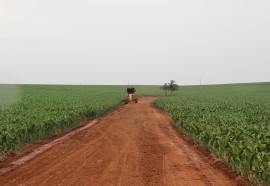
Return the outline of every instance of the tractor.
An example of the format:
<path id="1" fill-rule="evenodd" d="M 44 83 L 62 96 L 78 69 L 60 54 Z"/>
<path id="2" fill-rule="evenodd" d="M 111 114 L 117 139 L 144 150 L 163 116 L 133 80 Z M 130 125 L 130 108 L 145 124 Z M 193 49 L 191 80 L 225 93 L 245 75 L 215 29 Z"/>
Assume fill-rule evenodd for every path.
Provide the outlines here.
<path id="1" fill-rule="evenodd" d="M 135 95 L 136 89 L 134 88 L 127 88 L 126 92 L 127 94 L 126 98 L 122 101 L 126 102 L 124 103 L 127 104 L 132 101 L 135 101 L 133 102 L 138 103 L 138 99 Z"/>

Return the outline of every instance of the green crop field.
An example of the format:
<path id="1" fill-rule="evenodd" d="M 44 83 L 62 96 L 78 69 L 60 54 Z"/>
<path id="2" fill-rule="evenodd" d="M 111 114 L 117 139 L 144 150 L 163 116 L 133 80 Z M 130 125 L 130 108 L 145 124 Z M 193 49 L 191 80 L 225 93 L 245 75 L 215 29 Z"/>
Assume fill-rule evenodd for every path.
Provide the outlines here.
<path id="1" fill-rule="evenodd" d="M 248 177 L 251 182 L 270 184 L 270 83 L 258 83 L 256 84 L 217 85 L 213 86 L 189 86 L 181 87 L 175 95 L 166 97 L 161 97 L 152 104 L 166 112 L 172 119 L 177 128 L 191 137 L 197 142 L 219 156 L 222 160 L 230 165 L 232 169 L 244 176 Z"/>
<path id="2" fill-rule="evenodd" d="M 86 117 L 95 118 L 115 108 L 119 105 L 119 100 L 123 97 L 124 93 L 122 89 L 118 87 L 107 87 L 95 86 L 91 87 L 83 86 L 49 86 L 27 85 L 20 85 L 16 86 L 12 85 L 1 85 L 0 104 L 0 152 L 5 153 L 19 148 L 24 144 L 56 134 L 77 124 Z"/>
<path id="3" fill-rule="evenodd" d="M 270 83 L 258 83 L 254 84 L 219 85 L 203 86 L 181 86 L 177 92 L 170 96 L 165 96 L 162 90 L 157 86 L 135 86 L 139 96 L 147 95 L 160 96 L 152 105 L 166 112 L 172 119 L 177 128 L 191 137 L 197 142 L 215 154 L 231 166 L 233 170 L 244 176 L 248 177 L 253 183 L 270 183 Z M 78 125 L 85 118 L 97 118 L 118 107 L 125 96 L 125 90 L 126 86 L 76 86 L 44 85 L 0 85 L 0 155 L 20 148 L 25 144 L 53 135 Z"/>
<path id="4" fill-rule="evenodd" d="M 101 116 L 107 112 L 117 108 L 125 95 L 125 90 L 126 86 L 69 86 L 47 85 L 0 85 L 0 154 L 6 153 L 18 149 L 23 145 L 61 132 L 78 124 L 85 118 L 96 118 Z M 160 93 L 159 88 L 154 86 L 137 86 L 139 90 L 145 90 L 138 92 L 138 95 L 148 95 Z"/>

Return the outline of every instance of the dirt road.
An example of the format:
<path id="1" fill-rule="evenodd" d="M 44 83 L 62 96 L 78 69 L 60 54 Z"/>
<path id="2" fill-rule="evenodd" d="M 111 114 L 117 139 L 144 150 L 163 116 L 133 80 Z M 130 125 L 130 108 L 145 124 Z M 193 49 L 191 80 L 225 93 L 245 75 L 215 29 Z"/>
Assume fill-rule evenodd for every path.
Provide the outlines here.
<path id="1" fill-rule="evenodd" d="M 139 104 L 130 104 L 103 118 L 95 125 L 78 133 L 70 138 L 65 140 L 46 151 L 40 154 L 29 162 L 15 169 L 0 176 L 0 185 L 25 185 L 29 186 L 34 185 L 85 185 L 89 186 L 96 185 L 100 186 L 105 185 L 179 185 L 235 185 L 232 176 L 228 177 L 222 170 L 212 167 L 201 153 L 182 139 L 175 129 L 172 126 L 167 116 L 150 106 L 150 102 L 155 98 L 147 97 L 141 99 Z"/>

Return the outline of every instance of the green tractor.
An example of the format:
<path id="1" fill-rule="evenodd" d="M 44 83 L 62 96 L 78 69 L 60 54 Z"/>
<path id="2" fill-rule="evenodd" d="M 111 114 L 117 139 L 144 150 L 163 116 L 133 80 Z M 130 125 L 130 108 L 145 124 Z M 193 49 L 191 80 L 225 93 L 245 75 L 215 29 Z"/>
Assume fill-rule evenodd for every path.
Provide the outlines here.
<path id="1" fill-rule="evenodd" d="M 133 88 L 127 88 L 126 92 L 127 94 L 126 98 L 122 101 L 126 102 L 124 103 L 127 104 L 132 101 L 135 101 L 133 102 L 138 103 L 138 99 L 135 95 L 136 89 L 132 87 Z"/>

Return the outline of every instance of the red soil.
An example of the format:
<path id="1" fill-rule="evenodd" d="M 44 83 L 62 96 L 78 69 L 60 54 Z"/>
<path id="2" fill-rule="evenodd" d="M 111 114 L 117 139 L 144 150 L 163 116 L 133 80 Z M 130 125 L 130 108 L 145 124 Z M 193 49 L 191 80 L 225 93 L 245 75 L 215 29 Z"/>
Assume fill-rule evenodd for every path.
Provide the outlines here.
<path id="1" fill-rule="evenodd" d="M 149 97 L 145 97 L 140 99 L 138 104 L 133 103 L 126 105 L 114 112 L 104 117 L 95 125 L 80 131 L 66 139 L 60 141 L 49 149 L 35 156 L 30 160 L 7 172 L 0 174 L 0 185 L 89 185 L 194 185 L 237 185 L 242 182 L 237 181 L 236 176 L 220 163 L 211 163 L 213 156 L 189 141 L 184 136 L 174 129 L 168 117 L 156 109 L 152 108 L 150 104 L 155 98 Z M 1 167 L 10 167 L 10 161 L 7 160 L 1 163 Z"/>

